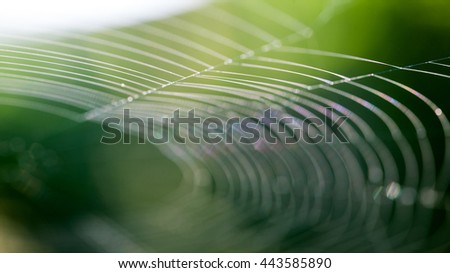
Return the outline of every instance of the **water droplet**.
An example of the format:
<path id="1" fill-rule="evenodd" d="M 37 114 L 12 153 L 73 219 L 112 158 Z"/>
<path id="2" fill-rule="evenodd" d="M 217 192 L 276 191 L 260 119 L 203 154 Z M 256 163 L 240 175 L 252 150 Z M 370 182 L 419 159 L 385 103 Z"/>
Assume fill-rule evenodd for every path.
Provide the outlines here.
<path id="1" fill-rule="evenodd" d="M 442 111 L 440 108 L 438 108 L 435 110 L 435 114 L 438 116 L 441 116 L 443 112 Z"/>
<path id="2" fill-rule="evenodd" d="M 423 189 L 420 194 L 420 201 L 424 207 L 429 208 L 433 208 L 438 200 L 439 196 L 439 195 L 435 190 L 431 188 L 426 188 L 428 189 Z"/>
<path id="3" fill-rule="evenodd" d="M 397 199 L 395 198 L 399 197 L 401 191 L 401 187 L 398 183 L 394 182 L 392 182 L 387 186 L 386 191 L 386 197 L 392 200 Z"/>

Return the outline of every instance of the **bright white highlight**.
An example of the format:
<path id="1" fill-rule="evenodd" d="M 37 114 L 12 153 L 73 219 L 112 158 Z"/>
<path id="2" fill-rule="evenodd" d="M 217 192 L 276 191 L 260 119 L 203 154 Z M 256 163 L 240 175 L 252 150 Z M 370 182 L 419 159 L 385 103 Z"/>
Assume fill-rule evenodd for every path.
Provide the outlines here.
<path id="1" fill-rule="evenodd" d="M 59 30 L 64 29 L 87 30 L 131 24 L 146 20 L 155 20 L 181 13 L 197 8 L 207 2 L 207 0 L 171 0 L 159 1 L 143 0 L 121 1 L 93 0 L 68 0 L 64 1 L 56 0 L 14 0 L 12 1 L 6 1 L 0 5 L 1 14 L 0 17 L 0 32 L 32 31 Z"/>

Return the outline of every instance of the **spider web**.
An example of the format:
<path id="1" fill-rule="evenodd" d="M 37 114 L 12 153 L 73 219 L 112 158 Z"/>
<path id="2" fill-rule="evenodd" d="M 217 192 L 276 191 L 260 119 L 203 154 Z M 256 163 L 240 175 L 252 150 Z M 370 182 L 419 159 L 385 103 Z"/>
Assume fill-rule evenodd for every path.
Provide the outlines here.
<path id="1" fill-rule="evenodd" d="M 406 66 L 399 66 L 373 60 L 301 46 L 314 37 L 316 27 L 307 26 L 278 7 L 262 2 L 216 2 L 191 13 L 141 25 L 89 34 L 65 32 L 47 32 L 44 37 L 1 34 L 0 53 L 0 103 L 48 112 L 78 122 L 101 122 L 105 117 L 121 116 L 125 108 L 141 118 L 170 116 L 177 108 L 185 111 L 195 108 L 202 118 L 214 116 L 224 120 L 233 117 L 259 117 L 266 108 L 275 109 L 278 118 L 292 116 L 299 123 L 307 118 L 327 116 L 327 108 L 331 107 L 349 120 L 341 127 L 350 144 L 330 143 L 285 145 L 260 142 L 254 145 L 235 144 L 167 144 L 159 147 L 167 156 L 175 161 L 183 172 L 183 184 L 163 207 L 145 212 L 129 212 L 120 228 L 94 217 L 78 230 L 87 239 L 93 241 L 100 250 L 113 251 L 116 247 L 93 235 L 92 227 L 101 228 L 132 242 L 130 249 L 190 251 L 207 246 L 218 245 L 218 251 L 233 250 L 264 251 L 278 245 L 281 250 L 322 251 L 409 251 L 441 249 L 448 246 L 448 217 L 440 218 L 438 228 L 434 227 L 436 211 L 449 211 L 448 196 L 450 145 L 450 127 L 444 112 L 406 79 L 419 77 L 428 82 L 442 82 L 448 87 L 450 56 Z M 332 15 L 328 5 L 320 14 L 317 22 L 325 24 Z M 119 236 L 121 228 L 129 231 Z"/>

